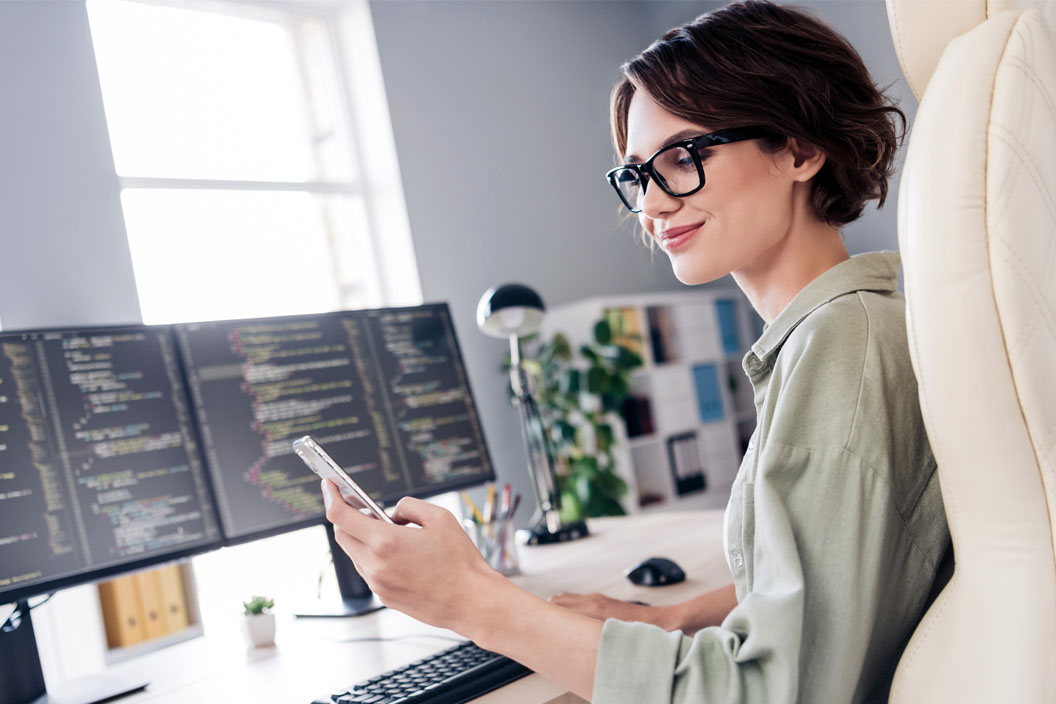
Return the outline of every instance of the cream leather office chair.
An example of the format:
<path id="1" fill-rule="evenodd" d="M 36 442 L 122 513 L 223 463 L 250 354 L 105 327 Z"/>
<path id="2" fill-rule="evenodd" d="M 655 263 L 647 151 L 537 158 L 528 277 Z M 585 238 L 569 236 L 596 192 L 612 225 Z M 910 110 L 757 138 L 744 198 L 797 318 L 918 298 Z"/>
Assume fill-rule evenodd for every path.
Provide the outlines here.
<path id="1" fill-rule="evenodd" d="M 921 104 L 910 138 L 899 198 L 899 241 L 903 259 L 911 349 L 925 422 L 937 461 L 956 557 L 954 576 L 924 617 L 899 663 L 890 702 L 1056 703 L 1056 563 L 1053 546 L 1056 529 L 1056 35 L 1056 0 L 888 0 L 890 25 L 903 70 Z"/>

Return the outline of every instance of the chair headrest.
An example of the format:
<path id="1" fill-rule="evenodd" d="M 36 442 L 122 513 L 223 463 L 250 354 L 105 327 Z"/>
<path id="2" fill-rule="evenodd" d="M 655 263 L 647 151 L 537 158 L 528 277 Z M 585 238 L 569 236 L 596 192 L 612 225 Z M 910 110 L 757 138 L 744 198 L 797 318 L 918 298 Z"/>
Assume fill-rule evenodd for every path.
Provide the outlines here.
<path id="1" fill-rule="evenodd" d="M 1049 17 L 1050 26 L 1056 26 L 1056 0 L 887 0 L 889 23 L 896 51 L 902 70 L 913 93 L 920 100 L 945 48 L 951 40 L 998 14 L 1009 11 L 1018 13 L 1036 8 Z"/>

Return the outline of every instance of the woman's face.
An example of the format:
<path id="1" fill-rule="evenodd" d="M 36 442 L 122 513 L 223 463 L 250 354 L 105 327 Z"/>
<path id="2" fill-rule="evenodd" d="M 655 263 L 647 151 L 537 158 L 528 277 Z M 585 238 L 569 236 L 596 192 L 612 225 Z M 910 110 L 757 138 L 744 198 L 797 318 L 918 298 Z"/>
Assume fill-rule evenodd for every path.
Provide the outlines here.
<path id="1" fill-rule="evenodd" d="M 782 165 L 792 159 L 783 152 L 773 155 L 762 152 L 755 141 L 743 141 L 708 148 L 700 152 L 706 181 L 703 188 L 690 196 L 680 198 L 671 196 L 651 182 L 646 189 L 639 218 L 642 227 L 668 255 L 677 279 L 686 284 L 699 284 L 717 279 L 731 272 L 766 264 L 792 225 L 794 209 L 794 179 Z M 635 93 L 628 110 L 626 162 L 640 163 L 671 142 L 706 134 L 715 129 L 690 122 L 667 111 L 656 103 L 642 90 Z"/>

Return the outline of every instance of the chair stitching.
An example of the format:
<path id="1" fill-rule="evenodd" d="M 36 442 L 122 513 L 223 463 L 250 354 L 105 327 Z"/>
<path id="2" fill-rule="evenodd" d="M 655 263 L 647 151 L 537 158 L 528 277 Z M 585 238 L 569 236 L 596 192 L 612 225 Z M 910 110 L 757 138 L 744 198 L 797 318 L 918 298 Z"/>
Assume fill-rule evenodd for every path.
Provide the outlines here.
<path id="1" fill-rule="evenodd" d="M 1032 324 L 1036 313 L 1052 338 L 1056 340 L 1056 317 L 1044 296 L 1040 291 L 1034 280 L 1025 269 L 1020 258 L 1003 240 L 997 239 L 996 244 L 1000 246 L 995 248 L 995 254 L 999 257 L 1012 269 L 1016 279 L 1024 285 L 1019 289 L 1028 293 L 1034 306 L 1032 313 L 1028 318 L 1029 325 L 1025 323 L 1022 333 L 1016 338 L 1010 341 L 1006 338 L 1006 351 L 1009 355 L 1010 366 L 1018 364 L 1022 353 L 1011 354 L 1019 348 L 1025 353 L 1029 343 L 1042 325 L 1036 326 Z"/>
<path id="2" fill-rule="evenodd" d="M 1049 111 L 1056 119 L 1056 102 L 1054 102 L 1053 97 L 1049 90 L 1049 86 L 1040 80 L 1040 78 L 1036 71 L 1028 64 L 1019 58 L 1013 58 L 1008 63 L 1008 67 L 1018 69 L 1029 82 L 1033 85 L 1044 100 L 1045 104 L 1049 107 Z"/>
<path id="3" fill-rule="evenodd" d="M 1056 198 L 1054 194 L 1055 188 L 1049 188 L 1044 175 L 1032 159 L 1019 140 L 1015 139 L 1015 135 L 1002 125 L 991 123 L 990 132 L 994 138 L 1003 143 L 1018 157 L 1031 179 L 1037 187 L 1042 200 L 1056 229 Z"/>

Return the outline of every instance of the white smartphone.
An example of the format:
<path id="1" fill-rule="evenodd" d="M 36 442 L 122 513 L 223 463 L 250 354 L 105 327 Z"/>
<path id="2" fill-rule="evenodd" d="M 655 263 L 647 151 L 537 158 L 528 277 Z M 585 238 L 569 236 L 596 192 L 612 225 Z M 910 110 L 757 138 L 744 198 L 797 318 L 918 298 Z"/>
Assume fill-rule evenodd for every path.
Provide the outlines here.
<path id="1" fill-rule="evenodd" d="M 309 436 L 305 436 L 293 441 L 292 446 L 295 452 L 313 472 L 322 478 L 331 480 L 336 484 L 346 502 L 355 508 L 366 508 L 378 518 L 391 524 L 395 523 L 376 502 Z"/>

